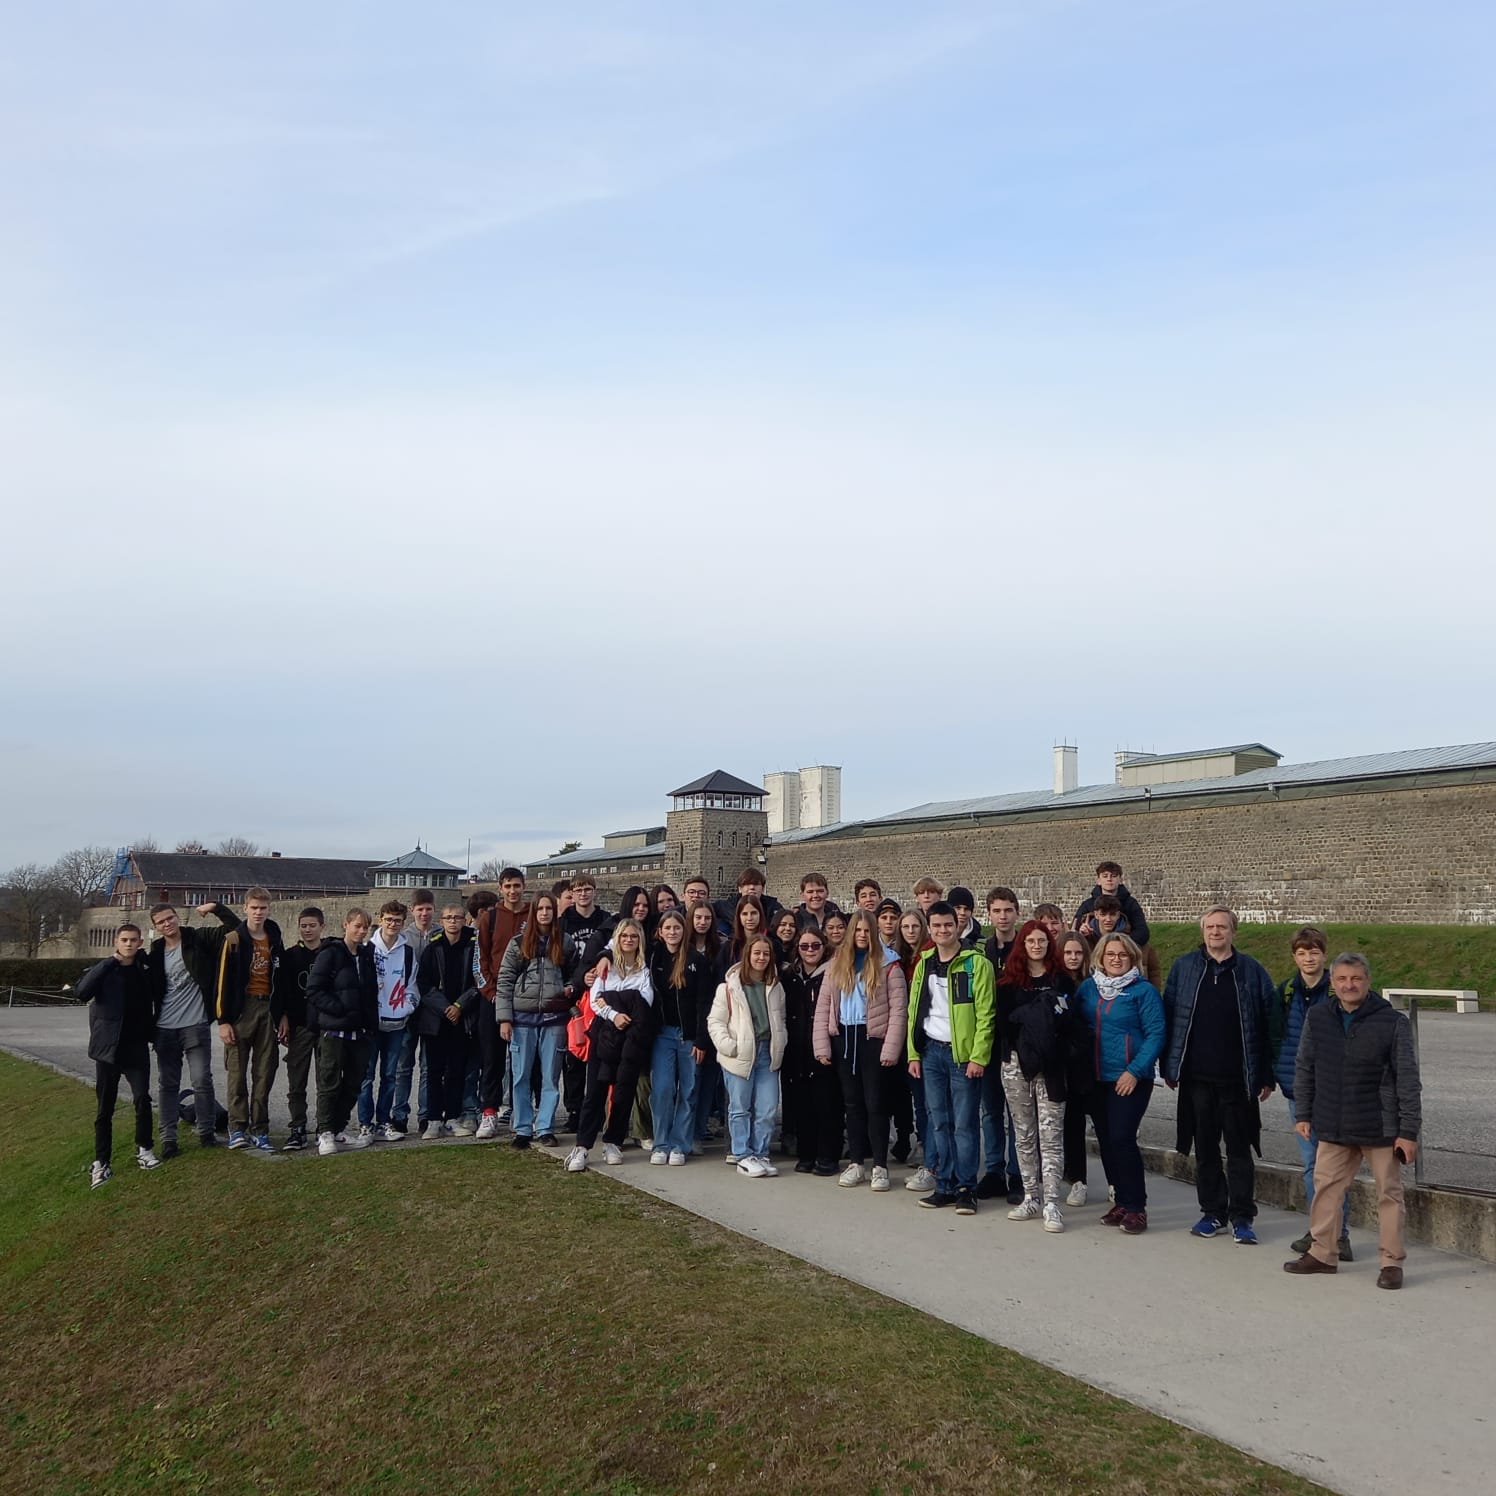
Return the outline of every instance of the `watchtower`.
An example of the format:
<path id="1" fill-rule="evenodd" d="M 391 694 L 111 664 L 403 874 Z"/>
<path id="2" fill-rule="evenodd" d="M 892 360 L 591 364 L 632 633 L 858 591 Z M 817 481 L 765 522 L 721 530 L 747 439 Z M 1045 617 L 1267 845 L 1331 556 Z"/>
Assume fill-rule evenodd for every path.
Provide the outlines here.
<path id="1" fill-rule="evenodd" d="M 767 815 L 764 808 L 765 790 L 719 769 L 671 792 L 672 808 L 666 815 L 666 881 L 676 883 L 699 872 L 711 881 L 714 896 L 724 896 L 735 887 L 737 875 L 745 866 L 761 861 L 760 850 L 767 836 Z"/>

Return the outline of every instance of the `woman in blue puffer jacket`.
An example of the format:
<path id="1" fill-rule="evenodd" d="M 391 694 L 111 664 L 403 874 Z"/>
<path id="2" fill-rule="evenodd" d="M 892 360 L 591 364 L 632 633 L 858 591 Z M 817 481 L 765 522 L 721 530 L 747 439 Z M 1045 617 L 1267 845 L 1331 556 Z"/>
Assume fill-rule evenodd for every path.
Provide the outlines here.
<path id="1" fill-rule="evenodd" d="M 1093 1115 L 1104 1171 L 1115 1193 L 1115 1204 L 1102 1219 L 1102 1224 L 1120 1227 L 1127 1235 L 1141 1234 L 1147 1227 L 1145 1173 L 1136 1134 L 1151 1099 L 1155 1069 L 1166 1035 L 1166 1016 L 1159 991 L 1141 975 L 1142 954 L 1130 936 L 1114 933 L 1101 937 L 1092 956 L 1092 974 L 1081 984 L 1076 1001 L 1089 1027 L 1097 1090 Z"/>

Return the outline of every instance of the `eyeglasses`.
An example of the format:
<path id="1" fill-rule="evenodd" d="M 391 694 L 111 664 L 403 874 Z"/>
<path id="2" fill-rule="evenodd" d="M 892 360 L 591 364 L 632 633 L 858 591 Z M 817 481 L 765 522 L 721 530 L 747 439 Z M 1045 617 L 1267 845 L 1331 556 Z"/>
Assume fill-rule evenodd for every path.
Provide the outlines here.
<path id="1" fill-rule="evenodd" d="M 810 943 L 803 943 L 798 946 L 799 951 L 806 953 L 817 951 L 823 949 L 821 942 L 812 942 Z"/>

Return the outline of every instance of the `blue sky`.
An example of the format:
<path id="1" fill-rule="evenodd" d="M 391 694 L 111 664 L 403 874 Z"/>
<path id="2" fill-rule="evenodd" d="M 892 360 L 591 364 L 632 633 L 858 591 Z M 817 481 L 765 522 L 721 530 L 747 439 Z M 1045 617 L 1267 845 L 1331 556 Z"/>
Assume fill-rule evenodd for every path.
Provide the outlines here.
<path id="1" fill-rule="evenodd" d="M 661 815 L 667 789 L 718 765 L 746 777 L 814 761 L 842 763 L 847 815 L 1046 783 L 1051 742 L 1080 741 L 1082 781 L 1106 779 L 1113 748 L 1265 740 L 1292 759 L 1492 738 L 1484 631 L 1492 518 L 1493 13 L 1479 4 L 633 5 L 75 5 L 7 6 L 0 102 L 0 421 L 12 562 L 0 612 L 13 646 L 0 666 L 0 866 L 90 843 L 242 833 L 291 853 L 396 853 L 421 836 L 439 853 L 531 855 Z"/>

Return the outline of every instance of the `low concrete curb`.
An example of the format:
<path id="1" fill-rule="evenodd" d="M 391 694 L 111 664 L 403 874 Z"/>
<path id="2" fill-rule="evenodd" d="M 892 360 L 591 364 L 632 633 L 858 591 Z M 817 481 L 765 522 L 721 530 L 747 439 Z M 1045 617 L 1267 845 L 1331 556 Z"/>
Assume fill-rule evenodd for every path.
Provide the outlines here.
<path id="1" fill-rule="evenodd" d="M 1496 1264 L 1496 1197 L 1448 1187 L 1405 1186 L 1406 1234 L 1409 1240 Z M 1305 1208 L 1302 1175 L 1299 1168 L 1257 1160 L 1256 1165 L 1256 1192 L 1259 1203 L 1302 1213 Z M 1166 1148 L 1141 1146 L 1145 1167 L 1151 1172 L 1185 1183 L 1195 1182 L 1194 1158 Z M 1368 1178 L 1358 1178 L 1351 1187 L 1351 1224 L 1375 1230 L 1377 1222 L 1375 1187 Z"/>

